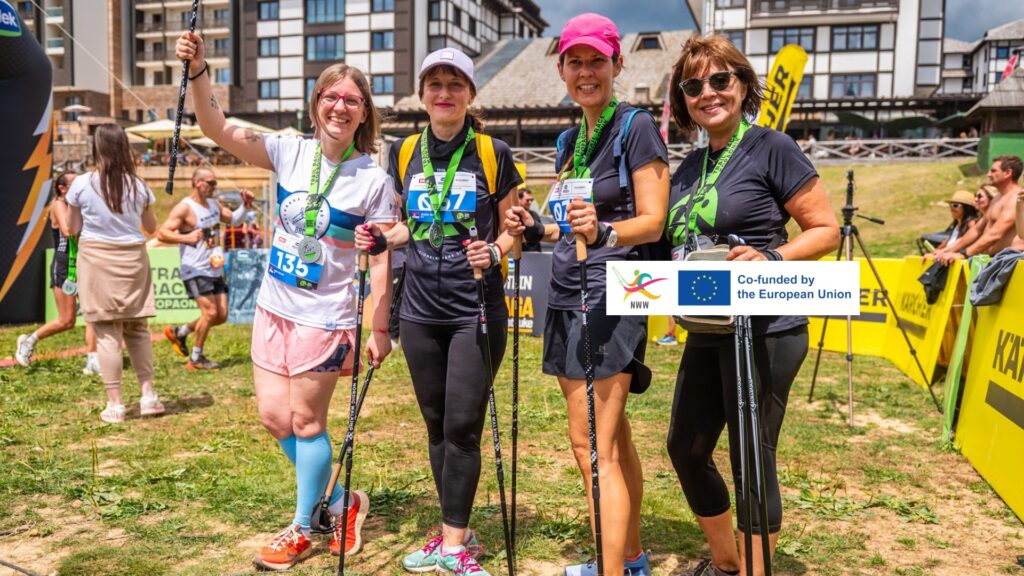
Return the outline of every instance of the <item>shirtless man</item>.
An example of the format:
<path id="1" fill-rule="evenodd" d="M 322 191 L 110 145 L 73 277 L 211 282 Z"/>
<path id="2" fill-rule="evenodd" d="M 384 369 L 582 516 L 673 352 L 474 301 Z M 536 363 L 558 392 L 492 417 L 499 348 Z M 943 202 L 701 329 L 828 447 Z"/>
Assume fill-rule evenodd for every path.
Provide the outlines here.
<path id="1" fill-rule="evenodd" d="M 984 216 L 985 226 L 979 237 L 972 244 L 954 251 L 938 253 L 935 258 L 940 263 L 947 264 L 953 261 L 968 258 L 984 252 L 991 256 L 1008 247 L 1024 251 L 1024 238 L 1019 237 L 1015 228 L 1015 220 L 1020 220 L 1018 207 L 1022 189 L 1019 182 L 1024 166 L 1020 158 L 1006 155 L 995 158 L 987 175 L 989 183 L 996 187 L 1000 193 L 1000 197 L 994 200 Z"/>
<path id="2" fill-rule="evenodd" d="M 181 255 L 180 275 L 189 297 L 195 301 L 200 311 L 200 317 L 185 326 L 165 328 L 164 333 L 178 354 L 189 358 L 185 366 L 190 371 L 219 369 L 221 365 L 203 356 L 203 347 L 210 328 L 226 322 L 228 313 L 227 285 L 223 273 L 224 256 L 220 244 L 220 222 L 237 226 L 244 222 L 246 214 L 252 208 L 253 194 L 245 189 L 241 191 L 243 203 L 234 211 L 228 210 L 213 198 L 218 183 L 209 169 L 199 168 L 192 175 L 192 193 L 176 205 L 157 233 L 158 239 L 163 243 L 179 244 Z M 187 346 L 187 335 L 195 331 L 195 339 L 190 355 Z"/>

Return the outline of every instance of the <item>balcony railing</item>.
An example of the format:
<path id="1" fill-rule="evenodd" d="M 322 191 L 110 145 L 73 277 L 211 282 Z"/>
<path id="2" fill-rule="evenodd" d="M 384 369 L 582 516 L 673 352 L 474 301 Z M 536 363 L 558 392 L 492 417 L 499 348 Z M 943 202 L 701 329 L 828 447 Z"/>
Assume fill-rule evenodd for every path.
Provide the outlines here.
<path id="1" fill-rule="evenodd" d="M 164 49 L 147 49 L 138 53 L 139 59 L 141 61 L 163 61 L 169 54 L 168 50 Z"/>
<path id="2" fill-rule="evenodd" d="M 231 28 L 231 18 L 205 18 L 199 17 L 197 20 L 197 29 Z M 188 20 L 178 20 L 176 21 L 169 21 L 162 24 L 161 30 L 168 31 L 180 31 L 187 30 L 189 25 Z"/>
<path id="3" fill-rule="evenodd" d="M 137 32 L 141 33 L 150 32 L 163 32 L 165 29 L 165 22 L 145 22 L 136 24 Z"/>
<path id="4" fill-rule="evenodd" d="M 208 58 L 228 58 L 232 56 L 232 51 L 230 47 L 226 48 L 218 48 L 208 47 L 206 54 Z"/>
<path id="5" fill-rule="evenodd" d="M 898 7 L 898 0 L 754 0 L 752 9 L 753 15 L 790 15 L 795 13 L 814 12 L 858 11 L 864 9 L 876 9 L 883 8 L 894 9 Z"/>

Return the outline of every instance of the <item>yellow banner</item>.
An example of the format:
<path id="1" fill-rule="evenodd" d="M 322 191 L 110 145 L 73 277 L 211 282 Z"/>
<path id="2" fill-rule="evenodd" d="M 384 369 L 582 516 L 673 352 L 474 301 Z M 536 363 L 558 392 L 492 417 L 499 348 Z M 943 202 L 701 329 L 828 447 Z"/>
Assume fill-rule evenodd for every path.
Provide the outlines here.
<path id="1" fill-rule="evenodd" d="M 798 45 L 786 45 L 777 54 L 770 73 L 766 80 L 765 98 L 762 103 L 761 111 L 758 120 L 758 125 L 781 131 L 785 131 L 793 104 L 800 86 L 808 56 L 802 47 Z"/>
<path id="2" fill-rule="evenodd" d="M 1001 302 L 995 306 L 976 307 L 977 320 L 955 442 L 972 464 L 1016 514 L 1019 518 L 1024 519 L 1024 427 L 1024 267 L 1018 266 L 1006 288 Z"/>

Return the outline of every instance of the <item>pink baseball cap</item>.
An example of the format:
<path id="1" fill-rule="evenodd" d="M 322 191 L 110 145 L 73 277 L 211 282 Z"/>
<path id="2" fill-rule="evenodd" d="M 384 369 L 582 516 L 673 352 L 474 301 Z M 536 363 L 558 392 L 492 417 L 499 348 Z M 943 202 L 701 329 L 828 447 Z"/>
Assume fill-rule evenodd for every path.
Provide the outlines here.
<path id="1" fill-rule="evenodd" d="M 620 35 L 614 23 L 606 17 L 595 13 L 584 13 L 570 19 L 563 28 L 559 40 L 559 55 L 564 54 L 569 48 L 579 45 L 590 46 L 602 54 L 609 57 L 615 54 L 620 54 Z"/>

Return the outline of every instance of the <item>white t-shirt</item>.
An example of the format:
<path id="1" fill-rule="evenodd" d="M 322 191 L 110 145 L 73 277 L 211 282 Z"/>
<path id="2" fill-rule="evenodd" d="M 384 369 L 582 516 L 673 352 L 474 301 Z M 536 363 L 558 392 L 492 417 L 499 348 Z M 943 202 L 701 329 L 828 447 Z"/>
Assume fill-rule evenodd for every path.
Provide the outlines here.
<path id="1" fill-rule="evenodd" d="M 141 178 L 135 176 L 135 192 L 131 196 L 126 177 L 121 214 L 113 214 L 107 206 L 101 193 L 100 176 L 95 172 L 89 172 L 77 176 L 70 185 L 66 198 L 69 205 L 79 207 L 82 214 L 83 224 L 79 239 L 81 241 L 95 240 L 119 244 L 137 244 L 146 242 L 146 238 L 141 229 L 142 225 L 141 217 L 145 208 L 155 203 L 156 199 L 153 193 Z"/>
<path id="2" fill-rule="evenodd" d="M 355 328 L 355 277 L 357 252 L 354 247 L 354 229 L 365 223 L 394 223 L 399 217 L 397 200 L 391 178 L 367 154 L 342 163 L 317 216 L 316 235 L 323 249 L 323 256 L 317 265 L 302 265 L 287 248 L 303 236 L 305 209 L 317 140 L 268 135 L 265 141 L 266 151 L 278 177 L 276 201 L 278 210 L 270 257 L 258 298 L 258 305 L 277 315 L 303 325 L 332 330 Z M 325 183 L 334 166 L 324 158 L 321 162 L 320 183 Z"/>

